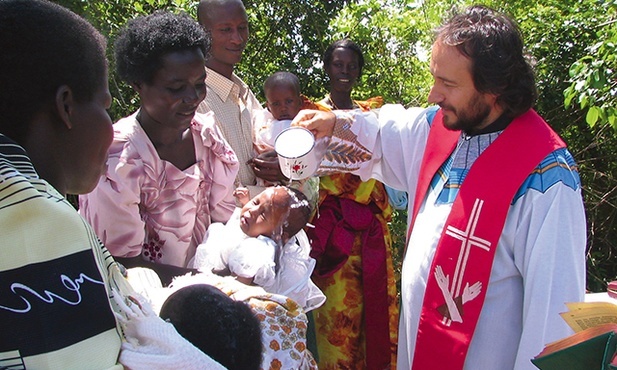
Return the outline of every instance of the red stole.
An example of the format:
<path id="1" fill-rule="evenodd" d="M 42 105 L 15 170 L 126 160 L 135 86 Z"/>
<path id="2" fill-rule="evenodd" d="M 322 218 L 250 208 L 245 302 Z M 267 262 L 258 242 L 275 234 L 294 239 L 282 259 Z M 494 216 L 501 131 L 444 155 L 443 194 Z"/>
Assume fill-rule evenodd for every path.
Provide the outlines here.
<path id="1" fill-rule="evenodd" d="M 530 110 L 512 121 L 496 141 L 485 150 L 471 167 L 459 191 L 443 229 L 435 254 L 428 277 L 418 331 L 412 369 L 462 369 L 485 297 L 496 247 L 502 231 L 511 202 L 516 192 L 528 176 L 549 153 L 566 145 L 535 111 Z M 436 115 L 429 133 L 427 148 L 424 155 L 415 200 L 412 220 L 413 224 L 433 178 L 437 171 L 455 149 L 461 131 L 449 131 L 443 125 L 442 114 L 440 110 Z"/>

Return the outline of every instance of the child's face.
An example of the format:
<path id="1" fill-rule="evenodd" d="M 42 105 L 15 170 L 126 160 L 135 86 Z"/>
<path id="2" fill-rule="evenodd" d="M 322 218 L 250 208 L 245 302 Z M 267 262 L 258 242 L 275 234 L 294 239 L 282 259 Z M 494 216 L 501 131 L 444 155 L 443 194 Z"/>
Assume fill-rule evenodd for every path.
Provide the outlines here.
<path id="1" fill-rule="evenodd" d="M 267 107 L 276 120 L 292 120 L 301 109 L 302 101 L 298 93 L 290 86 L 274 86 L 266 92 Z"/>
<path id="2" fill-rule="evenodd" d="M 240 227 L 247 236 L 254 237 L 261 235 L 276 239 L 275 234 L 278 231 L 282 236 L 282 228 L 285 217 L 288 213 L 290 205 L 291 198 L 287 190 L 283 187 L 269 187 L 249 201 L 242 209 L 240 215 Z"/>

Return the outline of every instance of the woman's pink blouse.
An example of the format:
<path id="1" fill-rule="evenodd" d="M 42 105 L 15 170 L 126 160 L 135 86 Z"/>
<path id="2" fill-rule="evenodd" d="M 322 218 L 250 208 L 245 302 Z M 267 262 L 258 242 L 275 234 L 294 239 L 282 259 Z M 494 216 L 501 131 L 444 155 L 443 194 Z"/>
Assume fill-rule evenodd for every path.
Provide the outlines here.
<path id="1" fill-rule="evenodd" d="M 232 195 L 234 182 L 239 166 L 236 155 L 215 125 L 214 115 L 210 112 L 206 114 L 196 114 L 190 128 L 193 135 L 197 162 L 186 170 L 180 170 L 172 164 L 159 158 L 157 151 L 136 119 L 136 113 L 117 122 L 114 126 L 114 140 L 109 150 L 107 175 L 101 179 L 96 189 L 91 193 L 80 197 L 80 213 L 87 219 L 112 255 L 120 257 L 134 257 L 140 255 L 147 261 L 185 267 L 194 254 L 197 246 L 202 241 L 210 222 L 226 222 L 234 211 L 235 201 Z"/>

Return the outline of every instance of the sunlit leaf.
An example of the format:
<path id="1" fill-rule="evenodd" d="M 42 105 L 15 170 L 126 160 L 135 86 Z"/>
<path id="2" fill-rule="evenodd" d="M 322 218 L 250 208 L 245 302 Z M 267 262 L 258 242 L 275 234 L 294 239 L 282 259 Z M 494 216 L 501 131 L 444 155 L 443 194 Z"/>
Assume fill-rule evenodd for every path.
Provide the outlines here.
<path id="1" fill-rule="evenodd" d="M 586 117 L 586 122 L 592 127 L 595 125 L 598 120 L 600 114 L 600 110 L 599 108 L 595 106 L 591 106 L 588 111 Z"/>

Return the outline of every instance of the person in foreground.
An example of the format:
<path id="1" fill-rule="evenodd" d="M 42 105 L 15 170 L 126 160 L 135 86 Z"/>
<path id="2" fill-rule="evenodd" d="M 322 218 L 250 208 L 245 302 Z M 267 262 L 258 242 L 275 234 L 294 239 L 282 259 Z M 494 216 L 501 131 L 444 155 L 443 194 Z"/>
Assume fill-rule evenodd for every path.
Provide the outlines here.
<path id="1" fill-rule="evenodd" d="M 105 169 L 108 148 L 113 136 L 111 121 L 106 111 L 112 102 L 107 83 L 106 41 L 103 36 L 81 17 L 56 4 L 42 0 L 5 0 L 0 2 L 0 158 L 0 256 L 0 368 L 57 369 L 100 369 L 145 368 L 125 356 L 137 348 L 128 344 L 122 334 L 134 330 L 167 331 L 169 353 L 156 345 L 149 346 L 153 351 L 143 356 L 169 359 L 180 368 L 223 369 L 220 365 L 189 343 L 159 317 L 145 325 L 138 318 L 119 325 L 115 318 L 125 315 L 110 298 L 133 293 L 113 258 L 97 238 L 92 229 L 65 198 L 66 194 L 83 194 L 92 190 Z M 141 341 L 141 349 L 152 342 Z"/>
<path id="2" fill-rule="evenodd" d="M 231 276 L 220 276 L 208 271 L 175 277 L 169 286 L 163 287 L 161 281 L 153 270 L 141 267 L 127 269 L 128 279 L 135 288 L 147 301 L 154 312 L 161 313 L 164 302 L 175 292 L 189 286 L 204 284 L 213 286 L 220 290 L 234 300 L 248 305 L 255 316 L 260 321 L 262 354 L 261 369 L 283 369 L 314 370 L 318 368 L 311 352 L 307 347 L 306 331 L 308 322 L 306 314 L 296 301 L 282 295 L 267 293 L 262 287 L 245 285 Z"/>
<path id="3" fill-rule="evenodd" d="M 214 286 L 206 284 L 196 284 L 182 287 L 171 294 L 163 303 L 159 314 L 161 318 L 171 323 L 181 335 L 229 370 L 259 370 L 262 358 L 262 350 L 260 322 L 246 302 L 234 300 Z"/>
<path id="4" fill-rule="evenodd" d="M 176 275 L 187 273 L 187 266 L 211 222 L 227 222 L 235 207 L 233 185 L 239 166 L 236 156 L 217 128 L 213 113 L 196 114 L 196 109 L 206 95 L 204 62 L 210 48 L 209 38 L 203 29 L 188 15 L 160 11 L 153 14 L 134 18 L 123 28 L 115 43 L 115 55 L 118 74 L 137 91 L 140 98 L 140 107 L 138 111 L 114 124 L 114 140 L 110 148 L 107 172 L 93 192 L 80 197 L 80 211 L 91 224 L 112 254 L 127 267 L 144 266 L 154 269 L 166 284 Z"/>
<path id="5" fill-rule="evenodd" d="M 486 7 L 473 6 L 454 16 L 437 30 L 429 67 L 435 79 L 428 100 L 438 106 L 425 109 L 386 105 L 380 110 L 378 126 L 372 116 L 346 112 L 301 111 L 292 124 L 307 127 L 319 137 L 328 136 L 363 153 L 351 164 L 337 163 L 327 152 L 321 165 L 344 167 L 365 179 L 374 177 L 392 187 L 415 195 L 409 205 L 410 227 L 402 270 L 402 304 L 397 363 L 398 369 L 534 369 L 530 361 L 546 344 L 572 333 L 559 314 L 565 309 L 564 303 L 583 300 L 585 288 L 585 262 L 586 224 L 579 177 L 574 160 L 561 139 L 532 108 L 536 95 L 533 71 L 524 56 L 520 31 L 511 19 Z"/>

